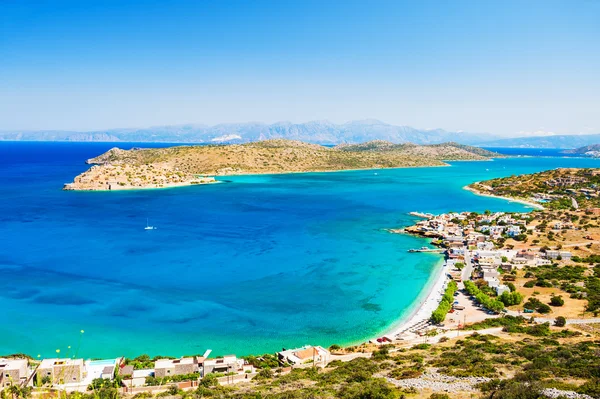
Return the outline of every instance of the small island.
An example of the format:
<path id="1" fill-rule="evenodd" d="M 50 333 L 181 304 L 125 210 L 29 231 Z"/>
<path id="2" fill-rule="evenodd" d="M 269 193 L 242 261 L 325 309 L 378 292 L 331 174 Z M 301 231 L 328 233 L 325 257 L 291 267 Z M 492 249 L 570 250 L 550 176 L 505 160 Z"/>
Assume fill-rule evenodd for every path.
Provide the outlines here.
<path id="1" fill-rule="evenodd" d="M 289 140 L 268 140 L 237 145 L 183 146 L 124 150 L 115 148 L 87 161 L 92 167 L 75 178 L 73 183 L 64 185 L 64 190 L 113 190 L 174 187 L 190 185 L 216 183 L 214 176 L 336 171 L 359 169 L 372 169 L 447 165 L 444 161 L 473 160 L 488 160 L 501 155 L 483 149 L 452 143 L 430 145 L 396 144 L 383 141 L 376 141 L 360 144 L 348 144 L 330 147 Z"/>

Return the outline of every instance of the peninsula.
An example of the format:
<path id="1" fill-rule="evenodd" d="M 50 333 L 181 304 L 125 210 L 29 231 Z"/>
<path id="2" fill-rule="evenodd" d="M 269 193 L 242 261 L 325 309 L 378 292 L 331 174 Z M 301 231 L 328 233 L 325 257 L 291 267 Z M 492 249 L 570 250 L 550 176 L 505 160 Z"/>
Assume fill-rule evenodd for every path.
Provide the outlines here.
<path id="1" fill-rule="evenodd" d="M 156 188 L 216 182 L 211 176 L 331 171 L 428 166 L 444 166 L 446 160 L 487 160 L 501 155 L 480 148 L 452 143 L 430 145 L 398 144 L 382 141 L 372 141 L 367 143 L 330 147 L 289 140 L 268 140 L 245 144 L 235 145 L 179 146 L 165 148 L 139 149 L 125 150 L 114 148 L 99 156 L 88 160 L 88 164 L 95 165 L 75 178 L 73 183 L 65 184 L 65 190 L 107 190 L 139 188 Z"/>
<path id="2" fill-rule="evenodd" d="M 487 195 L 506 198 L 512 200 L 524 202 L 554 210 L 567 209 L 577 209 L 581 207 L 600 207 L 600 169 L 594 168 L 560 168 L 527 175 L 513 176 L 473 183 L 465 188 L 481 195 Z"/>

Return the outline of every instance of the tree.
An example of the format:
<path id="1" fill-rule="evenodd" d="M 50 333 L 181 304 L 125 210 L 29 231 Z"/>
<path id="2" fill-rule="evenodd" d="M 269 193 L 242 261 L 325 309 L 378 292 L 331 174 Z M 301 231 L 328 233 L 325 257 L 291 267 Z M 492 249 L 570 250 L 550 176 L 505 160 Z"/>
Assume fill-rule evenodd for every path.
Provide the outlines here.
<path id="1" fill-rule="evenodd" d="M 564 305 L 564 301 L 562 297 L 563 296 L 554 296 L 554 294 L 551 298 L 550 305 L 555 306 L 562 306 Z"/>
<path id="2" fill-rule="evenodd" d="M 218 380 L 216 375 L 211 373 L 206 375 L 202 378 L 200 382 L 200 386 L 207 388 L 210 387 L 218 386 L 219 384 Z"/>
<path id="3" fill-rule="evenodd" d="M 506 306 L 510 306 L 517 305 L 521 303 L 523 299 L 523 295 L 518 292 L 515 291 L 510 293 L 505 291 L 502 294 L 499 298 L 500 301 Z"/>
<path id="4" fill-rule="evenodd" d="M 558 327 L 564 327 L 566 324 L 566 318 L 562 316 L 557 316 L 554 322 L 554 325 Z"/>
<path id="5" fill-rule="evenodd" d="M 549 313 L 551 312 L 551 308 L 547 305 L 542 303 L 542 304 L 539 305 L 536 310 L 540 313 L 545 314 Z"/>

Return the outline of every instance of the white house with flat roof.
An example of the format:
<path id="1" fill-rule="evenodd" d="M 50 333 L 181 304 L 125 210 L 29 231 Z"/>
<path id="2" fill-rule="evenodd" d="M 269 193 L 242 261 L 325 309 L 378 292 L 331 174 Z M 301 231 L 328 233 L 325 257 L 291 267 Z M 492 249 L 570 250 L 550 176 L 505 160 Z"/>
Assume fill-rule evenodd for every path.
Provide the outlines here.
<path id="1" fill-rule="evenodd" d="M 62 359 L 54 358 L 52 359 L 43 359 L 37 370 L 37 375 L 39 379 L 49 378 L 53 385 L 59 385 L 71 383 L 78 383 L 82 381 L 84 377 L 85 365 L 83 359 L 76 359 L 64 358 Z"/>
<path id="2" fill-rule="evenodd" d="M 304 346 L 304 347 L 282 351 L 278 353 L 278 357 L 281 362 L 297 365 L 308 363 L 325 366 L 329 362 L 330 356 L 330 352 L 320 346 Z"/>
<path id="3" fill-rule="evenodd" d="M 243 359 L 239 359 L 234 355 L 227 355 L 219 358 L 209 359 L 205 359 L 203 362 L 203 376 L 212 373 L 232 373 L 230 372 L 238 373 L 251 372 L 253 371 L 253 367 L 245 362 Z"/>
<path id="4" fill-rule="evenodd" d="M 29 375 L 28 370 L 28 363 L 27 359 L 0 359 L 0 389 L 8 387 L 12 385 L 20 385 L 26 381 L 27 381 Z"/>
<path id="5" fill-rule="evenodd" d="M 182 375 L 191 374 L 199 371 L 198 361 L 196 357 L 186 357 L 178 359 L 160 359 L 155 362 L 154 370 L 156 378 L 163 378 L 169 376 Z"/>

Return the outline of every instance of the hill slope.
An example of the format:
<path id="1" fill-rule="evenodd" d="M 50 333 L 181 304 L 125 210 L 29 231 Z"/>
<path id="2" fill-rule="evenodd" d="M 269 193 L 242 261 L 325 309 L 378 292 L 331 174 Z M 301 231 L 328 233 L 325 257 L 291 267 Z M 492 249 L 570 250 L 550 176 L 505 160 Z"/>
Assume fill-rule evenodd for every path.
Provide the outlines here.
<path id="1" fill-rule="evenodd" d="M 197 181 L 197 175 L 226 175 L 326 171 L 357 169 L 444 165 L 444 160 L 484 160 L 497 154 L 452 143 L 427 146 L 420 146 L 412 144 L 399 145 L 383 142 L 375 142 L 352 146 L 344 146 L 332 148 L 298 141 L 280 140 L 268 140 L 259 142 L 237 145 L 185 146 L 164 148 L 123 150 L 114 148 L 103 154 L 87 161 L 94 167 L 75 178 L 75 182 L 65 187 L 66 189 L 91 190 L 126 188 L 161 187 L 176 184 L 192 184 Z"/>

